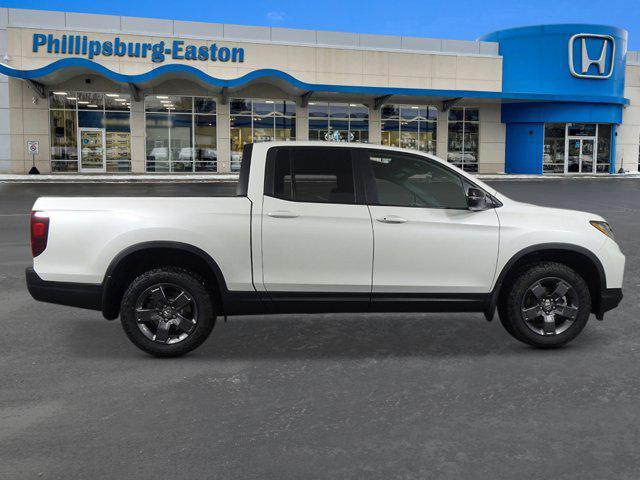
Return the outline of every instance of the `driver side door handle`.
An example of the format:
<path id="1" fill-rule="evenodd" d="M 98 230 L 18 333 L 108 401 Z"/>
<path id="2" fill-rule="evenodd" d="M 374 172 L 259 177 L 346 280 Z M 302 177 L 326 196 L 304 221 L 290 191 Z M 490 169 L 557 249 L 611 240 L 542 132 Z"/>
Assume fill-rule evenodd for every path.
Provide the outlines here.
<path id="1" fill-rule="evenodd" d="M 377 221 L 383 223 L 394 224 L 398 224 L 405 223 L 408 221 L 404 218 L 399 216 L 393 215 L 387 215 L 380 218 L 377 218 Z"/>
<path id="2" fill-rule="evenodd" d="M 273 211 L 275 212 L 270 212 L 269 211 L 268 216 L 275 218 L 296 218 L 299 216 L 297 213 L 290 211 Z"/>

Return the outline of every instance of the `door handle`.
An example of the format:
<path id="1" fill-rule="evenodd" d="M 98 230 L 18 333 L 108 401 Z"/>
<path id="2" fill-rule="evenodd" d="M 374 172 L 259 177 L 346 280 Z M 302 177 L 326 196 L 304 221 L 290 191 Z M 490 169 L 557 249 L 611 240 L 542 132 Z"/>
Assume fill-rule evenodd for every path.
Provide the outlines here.
<path id="1" fill-rule="evenodd" d="M 382 223 L 397 224 L 406 223 L 407 221 L 406 219 L 395 215 L 389 215 L 382 217 L 376 220 Z"/>
<path id="2" fill-rule="evenodd" d="M 298 214 L 290 211 L 273 211 L 275 212 L 270 212 L 269 211 L 268 216 L 275 218 L 295 218 L 299 216 Z"/>

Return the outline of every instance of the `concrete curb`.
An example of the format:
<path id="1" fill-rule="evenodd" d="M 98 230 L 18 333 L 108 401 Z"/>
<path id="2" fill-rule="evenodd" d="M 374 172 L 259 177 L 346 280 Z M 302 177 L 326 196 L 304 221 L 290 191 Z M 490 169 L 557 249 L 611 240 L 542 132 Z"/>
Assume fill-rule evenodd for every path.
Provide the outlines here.
<path id="1" fill-rule="evenodd" d="M 484 174 L 476 175 L 476 177 L 482 180 L 498 180 L 513 181 L 524 180 L 528 181 L 533 180 L 541 181 L 552 180 L 600 180 L 625 179 L 640 179 L 640 173 L 634 172 L 633 173 L 615 174 L 555 174 L 533 175 L 503 174 Z"/>
<path id="2" fill-rule="evenodd" d="M 193 175 L 189 174 L 173 175 L 169 174 L 165 175 L 151 175 L 147 174 L 133 175 L 128 174 L 124 175 L 75 175 L 71 174 L 47 175 L 20 175 L 0 174 L 0 183 L 206 183 L 229 182 L 236 182 L 238 178 L 238 174 L 213 174 L 201 175 L 197 174 Z"/>
<path id="3" fill-rule="evenodd" d="M 215 183 L 236 182 L 239 174 L 231 173 L 225 174 L 156 174 L 90 175 L 67 174 L 49 175 L 24 175 L 0 174 L 0 183 L 108 183 Z M 614 174 L 557 174 L 535 175 L 489 174 L 476 175 L 480 180 L 499 181 L 519 181 L 574 180 L 596 179 L 600 180 L 621 179 L 640 179 L 640 173 Z"/>

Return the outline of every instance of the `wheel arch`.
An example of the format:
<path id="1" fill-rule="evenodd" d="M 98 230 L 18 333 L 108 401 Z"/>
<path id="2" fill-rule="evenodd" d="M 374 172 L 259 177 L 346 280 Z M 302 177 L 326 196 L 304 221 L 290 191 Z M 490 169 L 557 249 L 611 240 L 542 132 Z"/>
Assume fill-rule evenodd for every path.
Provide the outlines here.
<path id="1" fill-rule="evenodd" d="M 606 275 L 601 262 L 593 252 L 581 246 L 561 243 L 544 243 L 530 246 L 521 250 L 511 257 L 498 274 L 494 287 L 491 293 L 490 301 L 484 313 L 488 321 L 494 317 L 496 307 L 503 293 L 503 286 L 509 283 L 510 276 L 514 275 L 523 267 L 528 264 L 544 261 L 553 261 L 564 264 L 573 269 L 583 277 L 589 288 L 592 300 L 592 312 L 596 313 L 600 311 L 602 291 L 606 284 Z"/>
<path id="2" fill-rule="evenodd" d="M 110 263 L 107 269 L 103 280 L 102 297 L 102 312 L 104 317 L 111 320 L 117 318 L 119 314 L 122 297 L 131 281 L 145 271 L 162 266 L 173 266 L 185 268 L 192 271 L 202 277 L 208 290 L 224 309 L 224 300 L 227 289 L 226 283 L 221 270 L 216 262 L 208 253 L 193 245 L 174 241 L 152 241 L 136 244 L 128 247 L 116 255 Z"/>

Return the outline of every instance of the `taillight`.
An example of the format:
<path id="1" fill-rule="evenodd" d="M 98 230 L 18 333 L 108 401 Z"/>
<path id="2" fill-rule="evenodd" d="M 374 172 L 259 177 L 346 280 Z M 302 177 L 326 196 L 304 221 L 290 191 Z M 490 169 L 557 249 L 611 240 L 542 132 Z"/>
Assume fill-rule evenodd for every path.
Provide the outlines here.
<path id="1" fill-rule="evenodd" d="M 48 237 L 49 223 L 49 218 L 46 213 L 37 211 L 32 211 L 31 215 L 30 230 L 32 256 L 35 257 L 42 253 L 46 249 Z"/>

